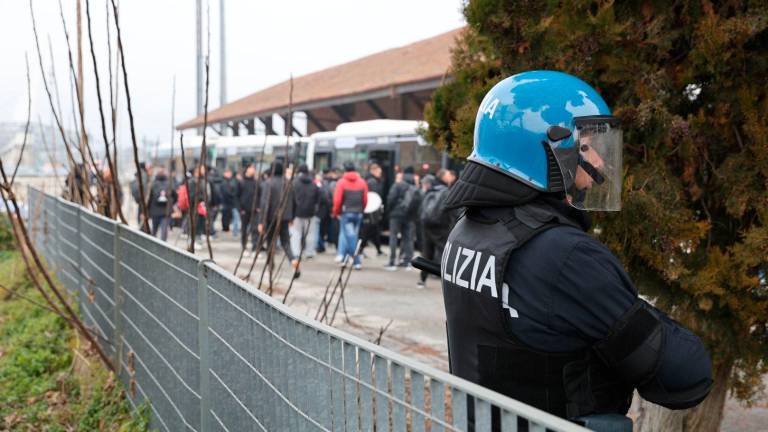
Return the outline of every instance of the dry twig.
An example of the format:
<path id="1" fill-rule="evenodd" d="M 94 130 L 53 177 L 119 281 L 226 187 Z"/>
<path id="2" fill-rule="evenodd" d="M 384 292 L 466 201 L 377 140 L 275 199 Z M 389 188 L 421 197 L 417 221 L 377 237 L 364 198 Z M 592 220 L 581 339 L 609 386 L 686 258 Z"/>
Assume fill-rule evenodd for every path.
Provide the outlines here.
<path id="1" fill-rule="evenodd" d="M 138 148 L 135 131 L 131 97 L 129 87 L 127 69 L 125 61 L 124 48 L 122 41 L 121 30 L 119 22 L 119 14 L 115 0 L 110 0 L 112 4 L 113 14 L 117 33 L 118 51 L 120 55 L 120 62 L 123 74 L 123 83 L 126 96 L 126 101 L 129 117 L 129 121 L 132 143 L 135 166 L 137 178 L 140 200 L 140 206 L 142 214 L 142 231 L 149 233 L 148 217 L 143 180 L 138 153 Z"/>

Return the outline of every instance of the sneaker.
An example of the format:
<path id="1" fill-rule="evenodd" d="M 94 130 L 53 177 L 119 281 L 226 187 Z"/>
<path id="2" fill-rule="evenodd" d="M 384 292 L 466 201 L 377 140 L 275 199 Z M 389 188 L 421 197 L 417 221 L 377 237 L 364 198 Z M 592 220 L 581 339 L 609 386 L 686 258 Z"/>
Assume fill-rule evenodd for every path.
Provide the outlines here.
<path id="1" fill-rule="evenodd" d="M 398 262 L 397 266 L 402 268 L 406 268 L 410 267 L 410 262 L 403 261 L 399 263 Z"/>
<path id="2" fill-rule="evenodd" d="M 253 252 L 249 251 L 246 250 L 243 254 L 243 258 L 249 258 L 253 257 Z"/>
<path id="3" fill-rule="evenodd" d="M 417 283 L 417 289 L 424 289 L 426 286 L 424 281 L 419 280 Z"/>
<path id="4" fill-rule="evenodd" d="M 356 264 L 353 266 L 354 270 L 360 270 L 362 269 L 362 265 L 360 264 Z"/>
<path id="5" fill-rule="evenodd" d="M 342 263 L 344 259 L 344 257 L 340 255 L 338 255 L 334 258 L 334 262 L 337 263 Z"/>
<path id="6" fill-rule="evenodd" d="M 386 266 L 383 268 L 387 271 L 395 271 L 397 270 L 397 266 L 393 265 L 394 264 L 390 264 Z"/>

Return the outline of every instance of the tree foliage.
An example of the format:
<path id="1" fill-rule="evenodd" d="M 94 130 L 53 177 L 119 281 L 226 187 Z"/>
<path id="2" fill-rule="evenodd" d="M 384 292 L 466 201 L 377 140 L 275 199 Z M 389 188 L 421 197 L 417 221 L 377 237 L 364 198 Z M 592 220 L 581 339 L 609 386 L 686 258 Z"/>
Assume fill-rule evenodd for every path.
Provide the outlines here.
<path id="1" fill-rule="evenodd" d="M 471 152 L 475 116 L 482 97 L 500 79 L 525 70 L 548 69 L 572 73 L 594 86 L 622 120 L 625 146 L 623 212 L 597 215 L 598 236 L 621 258 L 641 291 L 705 339 L 717 365 L 734 365 L 730 386 L 741 399 L 749 400 L 759 386 L 760 376 L 768 371 L 768 226 L 768 0 L 711 1 L 707 0 L 613 1 L 472 0 L 463 4 L 468 26 L 453 52 L 452 81 L 437 90 L 426 111 L 429 141 L 459 157 Z"/>

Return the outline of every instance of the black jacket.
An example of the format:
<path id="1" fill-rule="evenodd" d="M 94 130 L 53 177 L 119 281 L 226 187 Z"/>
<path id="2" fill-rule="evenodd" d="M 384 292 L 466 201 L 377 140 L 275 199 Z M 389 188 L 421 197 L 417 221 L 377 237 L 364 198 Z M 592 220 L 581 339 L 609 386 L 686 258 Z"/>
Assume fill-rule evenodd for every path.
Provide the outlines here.
<path id="1" fill-rule="evenodd" d="M 576 222 L 576 226 L 561 225 L 542 232 L 510 254 L 502 278 L 509 291 L 506 307 L 515 315 L 506 328 L 508 335 L 535 350 L 547 353 L 566 353 L 585 349 L 608 337 L 614 327 L 638 300 L 637 290 L 619 260 L 599 241 L 587 233 L 591 223 L 586 213 L 574 209 L 557 196 L 536 192 L 509 177 L 470 162 L 458 182 L 449 189 L 446 208 L 467 207 L 477 214 L 492 218 L 496 208 L 514 208 L 529 203 L 540 203 Z M 664 342 L 654 380 L 646 385 L 660 385 L 668 396 L 673 397 L 694 388 L 706 388 L 706 384 L 712 382 L 710 356 L 700 339 L 660 311 L 656 311 L 662 324 Z M 644 398 L 669 407 L 668 400 L 656 400 L 643 394 Z M 478 245 L 485 240 L 478 238 Z"/>
<path id="2" fill-rule="evenodd" d="M 189 189 L 188 194 L 190 206 L 194 205 L 195 195 L 198 203 L 203 202 L 205 197 L 204 192 L 207 194 L 207 200 L 206 204 L 209 209 L 217 202 L 214 189 L 211 184 L 210 178 L 205 192 L 202 187 L 204 183 L 204 178 L 200 176 L 199 181 L 201 186 L 199 190 L 197 188 L 198 178 L 193 177 L 188 179 L 188 183 Z"/>
<path id="3" fill-rule="evenodd" d="M 149 205 L 148 212 L 150 217 L 158 217 L 168 215 L 170 215 L 170 211 L 177 198 L 176 190 L 171 186 L 171 181 L 167 176 L 163 175 L 161 176 L 156 176 L 152 182 L 149 194 Z"/>
<path id="4" fill-rule="evenodd" d="M 381 180 L 370 174 L 366 175 L 366 180 L 368 187 L 369 192 L 374 192 L 381 196 L 383 191 L 383 183 Z"/>
<path id="5" fill-rule="evenodd" d="M 140 202 L 140 192 L 138 178 L 136 175 L 130 183 L 130 188 L 131 194 L 135 202 L 138 203 Z M 146 172 L 142 171 L 141 174 L 142 182 L 142 186 L 144 190 L 145 198 L 148 193 L 149 185 L 149 180 L 148 176 Z"/>
<path id="6" fill-rule="evenodd" d="M 222 180 L 220 184 L 219 189 L 221 200 L 221 205 L 225 208 L 233 208 L 238 206 L 238 184 L 237 180 L 233 177 L 228 179 L 222 177 Z"/>
<path id="7" fill-rule="evenodd" d="M 258 211 L 260 203 L 259 200 L 259 190 L 260 192 L 259 184 L 255 177 L 243 177 L 243 180 L 238 184 L 237 193 L 237 198 L 240 211 L 249 213 L 253 211 Z M 254 209 L 254 200 L 256 206 Z"/>
<path id="8" fill-rule="evenodd" d="M 281 176 L 274 176 L 267 179 L 264 183 L 261 189 L 260 204 L 260 218 L 259 223 L 264 224 L 269 224 L 275 218 L 281 202 L 284 190 L 284 178 Z M 292 197 L 287 198 L 286 206 L 282 214 L 282 221 L 291 221 L 294 216 L 294 203 Z"/>
<path id="9" fill-rule="evenodd" d="M 320 190 L 314 183 L 309 175 L 305 174 L 301 174 L 294 180 L 293 187 L 293 197 L 295 213 L 294 216 L 301 218 L 309 218 L 318 214 L 318 205 L 320 198 Z"/>
<path id="10" fill-rule="evenodd" d="M 405 210 L 401 208 L 400 204 L 405 197 L 407 191 L 415 186 L 403 181 L 392 185 L 389 191 L 386 202 L 386 208 L 388 212 L 389 218 L 398 218 L 402 219 L 407 217 Z"/>

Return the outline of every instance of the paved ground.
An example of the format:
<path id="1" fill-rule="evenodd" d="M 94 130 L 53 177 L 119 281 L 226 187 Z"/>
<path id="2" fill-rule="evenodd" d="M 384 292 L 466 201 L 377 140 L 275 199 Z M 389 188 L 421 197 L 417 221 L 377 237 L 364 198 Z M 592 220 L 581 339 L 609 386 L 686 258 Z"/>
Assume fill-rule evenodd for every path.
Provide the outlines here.
<path id="1" fill-rule="evenodd" d="M 388 258 L 384 257 L 363 259 L 363 270 L 351 272 L 345 293 L 346 315 L 340 307 L 333 325 L 369 341 L 376 341 L 382 328 L 391 323 L 381 339 L 381 345 L 412 357 L 443 370 L 447 370 L 447 349 L 444 324 L 445 317 L 439 280 L 435 277 L 428 280 L 426 289 L 416 289 L 418 271 L 402 269 L 392 272 L 383 270 Z M 295 281 L 286 302 L 297 311 L 314 318 L 329 282 L 338 278 L 340 268 L 333 261 L 334 253 L 328 252 L 301 264 L 301 277 Z M 768 401 L 764 397 L 751 408 L 743 407 L 735 400 L 727 400 L 722 430 L 747 432 L 768 431 Z M 222 233 L 212 243 L 215 261 L 222 267 L 234 271 L 239 253 L 239 243 L 230 234 Z M 273 296 L 282 299 L 292 274 L 286 261 L 276 280 Z M 264 259 L 259 259 L 248 282 L 257 287 Z M 236 275 L 245 276 L 253 258 L 244 260 Z M 176 238 L 177 229 L 170 241 L 183 248 L 186 240 Z M 207 257 L 207 247 L 197 251 L 198 255 Z M 268 283 L 266 275 L 262 284 L 262 290 L 267 290 Z M 368 255 L 376 254 L 373 247 L 368 247 Z M 283 257 L 280 252 L 277 262 Z"/>
<path id="2" fill-rule="evenodd" d="M 357 336 L 370 341 L 376 340 L 383 327 L 389 325 L 381 340 L 381 345 L 399 352 L 415 356 L 422 361 L 447 371 L 447 351 L 444 322 L 445 317 L 439 281 L 436 277 L 428 280 L 426 289 L 417 289 L 416 284 L 419 274 L 418 270 L 401 268 L 393 272 L 384 269 L 388 256 L 364 258 L 362 270 L 345 271 L 349 276 L 345 292 L 346 315 L 340 306 L 333 325 L 346 330 Z M 314 318 L 330 280 L 332 291 L 340 272 L 339 265 L 333 262 L 334 256 L 332 247 L 327 253 L 317 255 L 314 259 L 302 261 L 300 277 L 294 282 L 286 303 L 299 312 Z M 221 233 L 212 243 L 215 263 L 234 272 L 240 250 L 239 241 L 235 240 L 231 234 Z M 277 274 L 273 296 L 282 299 L 291 279 L 292 272 L 286 260 Z M 257 287 L 266 260 L 259 256 L 248 282 Z M 245 277 L 254 258 L 244 258 L 236 275 Z M 184 247 L 186 239 L 177 239 L 174 234 L 170 241 L 180 247 Z M 207 246 L 196 251 L 199 256 L 207 256 Z M 265 274 L 261 289 L 266 291 L 269 284 Z M 371 245 L 366 252 L 369 256 L 376 254 Z M 279 253 L 276 262 L 280 262 L 284 254 Z M 328 315 L 335 306 L 335 300 Z"/>

